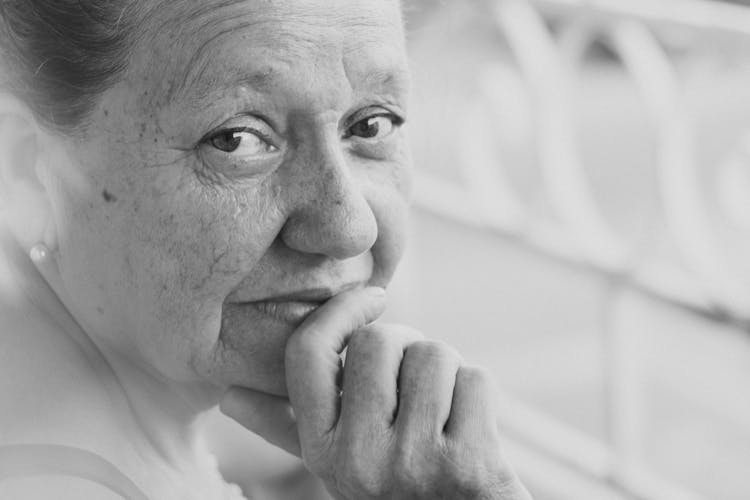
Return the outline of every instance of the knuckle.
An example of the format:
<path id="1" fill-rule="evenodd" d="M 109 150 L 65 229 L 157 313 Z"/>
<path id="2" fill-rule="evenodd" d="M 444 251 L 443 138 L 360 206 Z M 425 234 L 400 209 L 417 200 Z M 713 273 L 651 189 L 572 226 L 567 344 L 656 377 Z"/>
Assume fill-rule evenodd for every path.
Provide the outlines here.
<path id="1" fill-rule="evenodd" d="M 419 487 L 421 483 L 421 474 L 419 461 L 417 459 L 414 446 L 403 445 L 399 445 L 393 462 L 393 475 L 394 481 L 398 486 L 398 490 L 413 490 Z"/>
<path id="2" fill-rule="evenodd" d="M 350 338 L 347 347 L 348 356 L 354 353 L 371 352 L 383 350 L 388 343 L 388 339 L 382 330 L 371 325 L 360 329 L 354 332 Z"/>
<path id="3" fill-rule="evenodd" d="M 443 457 L 443 469 L 442 473 L 443 477 L 448 479 L 450 483 L 450 489 L 453 490 L 457 498 L 484 498 L 484 494 L 494 481 L 490 480 L 490 474 L 483 463 L 478 463 L 476 457 L 476 453 L 446 453 Z"/>
<path id="4" fill-rule="evenodd" d="M 340 474 L 338 482 L 345 491 L 350 490 L 357 491 L 366 498 L 375 497 L 382 497 L 387 493 L 386 488 L 386 482 L 383 480 L 381 471 L 373 461 L 371 450 L 366 450 L 361 447 L 353 446 L 346 449 L 339 457 L 337 461 Z"/>
<path id="5" fill-rule="evenodd" d="M 467 473 L 458 477 L 455 484 L 456 496 L 459 498 L 485 498 L 487 487 L 483 483 L 479 481 L 475 474 Z"/>
<path id="6" fill-rule="evenodd" d="M 397 324 L 388 324 L 384 325 L 379 325 L 388 330 L 391 337 L 398 340 L 404 347 L 419 341 L 424 340 L 424 334 L 420 332 L 420 331 L 408 326 Z"/>
<path id="7" fill-rule="evenodd" d="M 422 340 L 415 343 L 408 347 L 407 353 L 420 362 L 428 362 L 432 363 L 442 361 L 455 361 L 460 360 L 460 356 L 458 355 L 457 351 L 444 342 L 437 340 Z"/>
<path id="8" fill-rule="evenodd" d="M 405 348 L 424 337 L 419 331 L 404 326 L 378 323 L 365 326 L 353 333 L 348 343 L 348 349 L 351 351 L 367 351 L 378 350 L 382 351 Z"/>
<path id="9" fill-rule="evenodd" d="M 442 476 L 448 479 L 451 485 L 451 489 L 455 490 L 458 498 L 486 498 L 488 492 L 508 491 L 518 487 L 518 479 L 509 463 L 505 461 L 500 450 L 500 444 L 496 438 L 487 438 L 472 443 L 466 442 L 448 441 L 442 455 Z"/>
<path id="10" fill-rule="evenodd" d="M 481 389 L 492 390 L 494 385 L 494 378 L 489 370 L 483 367 L 473 366 L 462 366 L 459 370 L 457 375 L 458 381 Z"/>
<path id="11" fill-rule="evenodd" d="M 363 328 L 353 332 L 348 342 L 347 346 L 349 350 L 357 350 L 364 347 L 368 344 L 372 342 L 373 333 L 372 329 L 368 327 L 369 328 Z"/>

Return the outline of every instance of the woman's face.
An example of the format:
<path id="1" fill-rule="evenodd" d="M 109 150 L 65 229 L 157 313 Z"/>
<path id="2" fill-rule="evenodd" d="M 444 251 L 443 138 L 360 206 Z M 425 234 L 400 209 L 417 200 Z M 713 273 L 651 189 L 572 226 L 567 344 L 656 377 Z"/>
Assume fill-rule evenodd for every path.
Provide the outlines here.
<path id="1" fill-rule="evenodd" d="M 288 336 L 317 302 L 350 287 L 387 284 L 402 253 L 411 161 L 403 130 L 408 82 L 398 2 L 385 0 L 164 1 L 147 21 L 123 80 L 103 95 L 85 138 L 62 140 L 48 182 L 58 238 L 57 260 L 74 315 L 107 348 L 163 377 L 183 382 L 207 381 L 220 386 L 235 384 L 284 395 L 283 352 Z"/>

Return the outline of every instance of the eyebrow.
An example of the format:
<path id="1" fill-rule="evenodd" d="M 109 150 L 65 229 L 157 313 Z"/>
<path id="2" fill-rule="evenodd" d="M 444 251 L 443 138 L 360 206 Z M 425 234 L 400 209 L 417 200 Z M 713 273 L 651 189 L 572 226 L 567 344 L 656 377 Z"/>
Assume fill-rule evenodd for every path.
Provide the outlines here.
<path id="1" fill-rule="evenodd" d="M 406 68 L 394 67 L 396 68 L 377 68 L 368 73 L 364 78 L 365 88 L 370 89 L 386 89 L 391 91 L 397 96 L 406 95 L 410 92 L 411 86 L 411 80 L 409 72 Z"/>

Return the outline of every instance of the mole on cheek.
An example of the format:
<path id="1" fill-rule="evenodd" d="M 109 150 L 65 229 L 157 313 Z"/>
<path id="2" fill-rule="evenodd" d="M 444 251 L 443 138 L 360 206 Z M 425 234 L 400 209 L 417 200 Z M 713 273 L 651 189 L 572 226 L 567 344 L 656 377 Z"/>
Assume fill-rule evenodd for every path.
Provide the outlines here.
<path id="1" fill-rule="evenodd" d="M 112 203 L 117 201 L 117 198 L 107 190 L 105 188 L 102 192 L 102 196 L 104 200 L 108 203 Z"/>

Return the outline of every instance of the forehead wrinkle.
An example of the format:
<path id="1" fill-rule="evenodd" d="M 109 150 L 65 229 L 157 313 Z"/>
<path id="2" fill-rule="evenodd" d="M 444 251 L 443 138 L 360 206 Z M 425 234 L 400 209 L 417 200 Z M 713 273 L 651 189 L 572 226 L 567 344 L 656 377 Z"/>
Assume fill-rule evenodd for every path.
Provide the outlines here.
<path id="1" fill-rule="evenodd" d="M 206 95 L 208 87 L 217 82 L 211 80 L 206 81 L 205 75 L 213 62 L 212 58 L 208 56 L 213 46 L 217 45 L 223 38 L 244 30 L 251 30 L 266 24 L 272 24 L 278 20 L 272 19 L 259 19 L 237 23 L 235 19 L 212 20 L 198 29 L 202 31 L 212 27 L 224 26 L 203 41 L 187 62 L 179 84 L 170 97 L 175 98 L 183 97 L 186 90 L 195 87 L 195 93 L 199 96 Z M 276 49 L 274 55 L 274 63 L 278 66 L 288 67 L 292 65 L 295 58 L 304 58 L 306 49 L 317 46 L 316 40 L 319 36 L 314 35 L 312 31 L 307 32 L 303 29 L 277 29 L 276 34 L 281 43 L 269 46 L 268 41 L 258 36 L 255 41 L 251 31 L 242 37 L 243 43 L 250 44 L 256 42 L 250 48 L 260 51 L 272 49 Z M 241 83 L 250 85 L 260 89 L 270 87 L 273 76 L 276 72 L 271 65 L 265 63 L 263 68 L 258 69 L 251 74 L 242 76 Z M 294 24 L 294 28 L 300 28 L 299 24 Z M 280 44 L 284 50 L 278 50 Z"/>
<path id="2" fill-rule="evenodd" d="M 226 86 L 228 72 L 234 72 L 237 85 L 249 86 L 255 89 L 267 89 L 273 85 L 275 72 L 272 65 L 266 64 L 260 68 L 250 68 L 251 74 L 243 74 L 240 68 L 229 66 L 218 71 L 213 76 L 209 71 L 215 68 L 210 52 L 222 39 L 242 30 L 241 44 L 253 44 L 253 48 L 261 50 L 270 49 L 279 68 L 292 65 L 296 57 L 310 58 L 305 49 L 321 46 L 321 37 L 330 46 L 331 40 L 336 42 L 338 56 L 348 60 L 348 54 L 380 41 L 373 28 L 391 28 L 394 36 L 403 39 L 400 15 L 395 19 L 390 17 L 368 16 L 365 12 L 349 16 L 339 14 L 335 12 L 294 12 L 281 17 L 279 10 L 261 11 L 242 11 L 245 15 L 238 15 L 238 9 L 230 9 L 248 0 L 222 0 L 218 3 L 192 2 L 188 0 L 177 0 L 178 9 L 182 6 L 179 19 L 184 22 L 163 21 L 159 36 L 167 40 L 173 54 L 184 53 L 191 40 L 197 48 L 182 60 L 173 62 L 176 75 L 171 82 L 165 82 L 166 99 L 170 102 L 185 98 L 188 91 L 191 98 L 199 99 L 205 97 L 219 86 Z M 261 36 L 253 37 L 254 29 L 268 23 L 273 24 L 276 45 L 269 46 L 268 41 Z M 390 75 L 369 75 L 367 85 L 378 85 L 389 82 Z M 160 0 L 158 4 L 165 4 L 170 0 Z M 175 3 L 171 3 L 169 10 L 173 12 Z M 331 28 L 321 32 L 314 28 Z M 161 14 L 162 20 L 170 15 Z M 331 33 L 335 34 L 334 39 L 329 38 Z M 281 43 L 284 50 L 278 50 Z"/>
<path id="3" fill-rule="evenodd" d="M 187 94 L 194 98 L 203 98 L 219 90 L 228 90 L 240 87 L 248 87 L 259 92 L 269 92 L 277 90 L 278 75 L 294 67 L 301 61 L 309 60 L 309 54 L 305 47 L 315 46 L 312 40 L 304 40 L 296 34 L 287 38 L 284 43 L 284 50 L 274 50 L 278 48 L 259 43 L 252 46 L 248 51 L 255 57 L 249 57 L 236 65 L 216 68 L 214 59 L 205 54 L 211 51 L 209 45 L 219 43 L 220 39 L 232 34 L 234 30 L 226 30 L 205 43 L 202 54 L 195 54 L 183 77 L 179 97 L 183 97 Z"/>
<path id="4" fill-rule="evenodd" d="M 240 24 L 223 28 L 202 42 L 198 48 L 192 55 L 185 65 L 183 73 L 178 80 L 178 84 L 173 93 L 168 98 L 169 101 L 181 98 L 185 91 L 195 86 L 195 83 L 205 79 L 205 74 L 211 63 L 211 58 L 204 55 L 209 51 L 210 47 L 223 37 L 230 35 L 236 31 L 254 26 L 258 23 L 252 22 L 245 22 Z M 198 96 L 205 95 L 205 91 L 199 91 Z"/>
<path id="5" fill-rule="evenodd" d="M 216 92 L 225 92 L 239 88 L 249 88 L 260 93 L 269 93 L 278 90 L 279 75 L 298 65 L 290 55 L 293 51 L 289 50 L 281 54 L 273 54 L 273 59 L 264 61 L 263 65 L 257 68 L 231 67 L 228 72 L 221 72 L 221 79 L 209 77 L 212 61 L 208 59 L 204 60 L 199 70 L 192 75 L 185 87 L 191 91 L 190 95 L 195 98 L 205 98 Z M 411 80 L 405 59 L 385 61 L 381 64 L 373 64 L 364 71 L 351 69 L 351 60 L 361 60 L 363 56 L 356 58 L 350 50 L 345 56 L 339 51 L 330 56 L 338 62 L 352 90 L 367 91 L 379 93 L 385 91 L 397 97 L 408 95 L 411 88 Z"/>
<path id="6" fill-rule="evenodd" d="M 142 19 L 147 31 L 152 32 L 150 37 L 144 37 L 146 48 L 159 47 L 162 43 L 169 48 L 169 54 L 182 54 L 192 41 L 201 40 L 201 35 L 207 33 L 211 35 L 204 39 L 189 58 L 174 61 L 175 77 L 167 86 L 166 98 L 169 103 L 181 96 L 192 74 L 200 74 L 206 69 L 205 65 L 196 66 L 215 41 L 237 30 L 245 30 L 263 22 L 246 15 L 238 15 L 237 9 L 231 11 L 231 7 L 249 4 L 248 0 L 213 0 L 209 2 L 190 0 L 156 0 Z M 155 61 L 159 68 L 164 66 L 164 61 Z M 157 20 L 154 22 L 147 22 L 151 19 Z M 180 68 L 184 68 L 180 76 Z"/>
<path id="7" fill-rule="evenodd" d="M 206 27 L 217 24 L 216 19 L 207 20 L 203 18 L 219 9 L 225 9 L 248 1 L 246 0 L 213 0 L 209 2 L 190 0 L 152 0 L 146 3 L 149 5 L 140 12 L 137 23 L 138 31 L 135 36 L 139 53 L 147 60 L 146 68 L 157 68 L 158 73 L 155 77 L 160 79 L 163 91 L 150 94 L 151 105 L 163 104 L 165 99 L 170 103 L 184 86 L 184 79 L 178 77 L 181 68 L 185 68 L 183 77 L 190 71 L 193 62 L 185 64 L 184 60 L 174 56 L 184 53 L 187 43 L 195 38 L 194 33 L 191 37 L 191 28 L 203 20 Z M 174 72 L 174 77 L 168 80 L 164 77 L 170 76 L 169 71 Z M 226 21 L 227 17 L 219 20 Z"/>
<path id="8" fill-rule="evenodd" d="M 213 0 L 210 2 L 200 2 L 193 0 L 157 0 L 145 13 L 142 19 L 145 22 L 150 19 L 154 19 L 158 21 L 157 25 L 150 27 L 156 35 L 170 32 L 175 25 L 182 26 L 186 26 L 199 21 L 206 16 L 214 13 L 218 10 L 231 7 L 238 4 L 246 2 L 248 0 Z M 175 17 L 161 15 L 162 13 L 169 14 L 175 14 Z"/>

